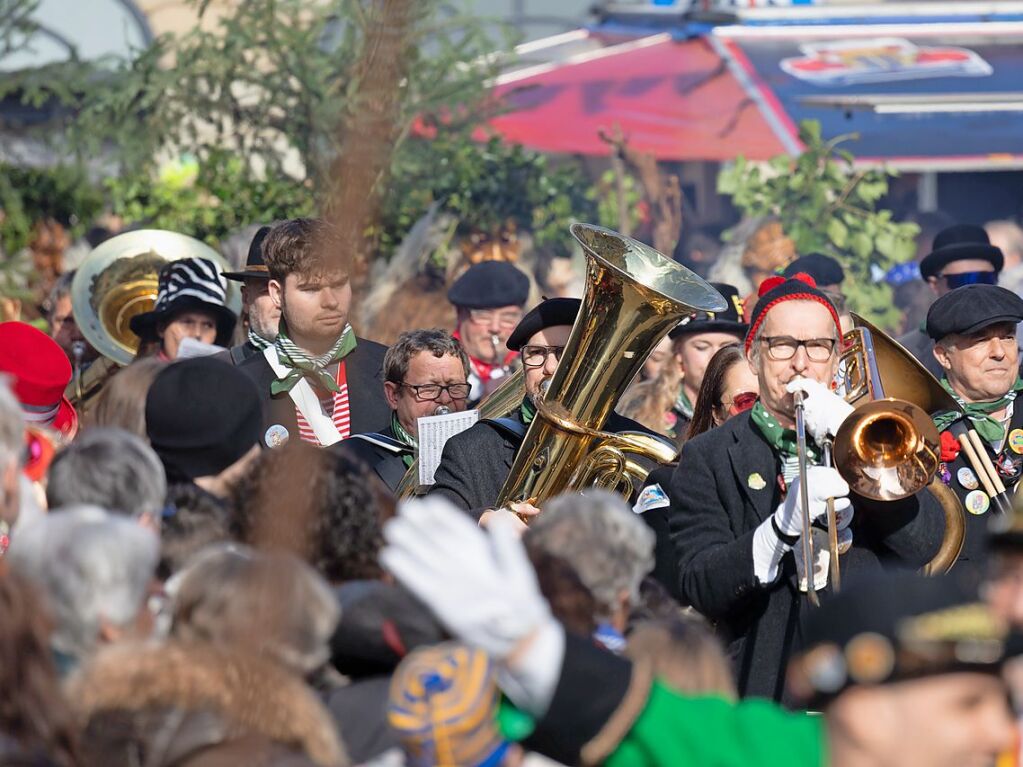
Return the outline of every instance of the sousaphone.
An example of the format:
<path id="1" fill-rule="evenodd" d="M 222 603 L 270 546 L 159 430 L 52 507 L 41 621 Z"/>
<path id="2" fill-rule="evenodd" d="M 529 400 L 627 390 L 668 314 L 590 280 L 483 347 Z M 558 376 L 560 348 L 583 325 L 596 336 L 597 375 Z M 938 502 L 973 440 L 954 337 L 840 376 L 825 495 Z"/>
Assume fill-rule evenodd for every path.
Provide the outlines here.
<path id="1" fill-rule="evenodd" d="M 71 286 L 72 307 L 76 322 L 83 335 L 100 354 L 120 366 L 128 365 L 137 354 L 140 338 L 129 328 L 132 317 L 152 310 L 156 300 L 159 270 L 167 263 L 189 257 L 199 257 L 214 261 L 223 271 L 231 269 L 230 265 L 216 250 L 196 239 L 176 232 L 152 229 L 132 231 L 114 237 L 101 244 L 88 255 L 77 270 Z M 236 314 L 241 308 L 240 292 L 236 283 L 228 280 L 227 303 Z"/>

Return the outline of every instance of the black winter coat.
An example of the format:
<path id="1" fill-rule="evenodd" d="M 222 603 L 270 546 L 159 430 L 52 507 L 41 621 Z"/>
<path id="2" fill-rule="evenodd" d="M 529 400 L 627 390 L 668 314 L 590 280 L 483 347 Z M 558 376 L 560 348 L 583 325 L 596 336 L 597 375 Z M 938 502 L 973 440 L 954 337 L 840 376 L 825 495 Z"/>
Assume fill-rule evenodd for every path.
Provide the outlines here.
<path id="1" fill-rule="evenodd" d="M 755 579 L 752 546 L 754 530 L 773 513 L 783 498 L 777 482 L 781 463 L 746 413 L 685 443 L 679 465 L 670 482 L 671 508 L 669 526 L 677 561 L 678 588 L 684 600 L 714 623 L 733 661 L 740 695 L 782 699 L 787 658 L 801 646 L 800 618 L 808 602 L 798 589 L 794 556 L 788 553 L 782 561 L 780 578 L 764 587 Z M 926 491 L 902 501 L 880 505 L 854 495 L 853 547 L 840 559 L 844 583 L 859 573 L 885 566 L 920 568 L 935 555 L 944 534 L 944 516 L 937 500 Z M 753 473 L 764 479 L 763 489 L 750 488 Z"/>
<path id="2" fill-rule="evenodd" d="M 356 437 L 353 431 L 353 436 L 333 445 L 330 449 L 346 453 L 355 457 L 374 470 L 391 491 L 395 490 L 409 468 L 405 465 L 404 456 L 414 455 L 415 450 L 407 445 L 386 445 Z M 389 424 L 385 429 L 379 429 L 375 432 L 367 434 L 371 438 L 379 434 L 390 440 L 399 442 L 392 428 Z"/>

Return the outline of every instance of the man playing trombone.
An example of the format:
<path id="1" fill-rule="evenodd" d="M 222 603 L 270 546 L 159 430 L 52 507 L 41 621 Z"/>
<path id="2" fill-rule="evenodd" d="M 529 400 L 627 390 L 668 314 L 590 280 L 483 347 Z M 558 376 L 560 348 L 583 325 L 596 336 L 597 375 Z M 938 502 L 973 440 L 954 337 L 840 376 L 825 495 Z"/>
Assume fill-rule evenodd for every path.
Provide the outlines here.
<path id="1" fill-rule="evenodd" d="M 781 698 L 788 657 L 802 646 L 800 618 L 809 605 L 808 592 L 826 599 L 835 569 L 825 529 L 804 530 L 807 521 L 821 523 L 831 515 L 841 543 L 841 567 L 844 575 L 882 567 L 882 563 L 919 569 L 938 551 L 944 532 L 944 515 L 938 501 L 926 491 L 883 505 L 853 494 L 837 471 L 824 463 L 825 446 L 852 408 L 831 390 L 839 366 L 841 333 L 835 307 L 805 273 L 792 278 L 771 278 L 762 285 L 745 343 L 747 360 L 760 383 L 760 400 L 753 409 L 687 443 L 670 484 L 671 510 L 669 525 L 676 554 L 680 593 L 689 604 L 716 623 L 734 661 L 741 695 Z M 815 544 L 809 579 L 803 561 L 803 537 L 808 531 Z M 806 435 L 801 455 L 796 434 L 796 401 L 801 401 Z M 805 489 L 800 482 L 800 463 L 805 461 Z M 828 515 L 829 499 L 836 514 Z"/>
<path id="2" fill-rule="evenodd" d="M 987 524 L 991 513 L 1006 513 L 1011 503 L 1011 495 L 1023 472 L 1023 408 L 1015 407 L 1015 399 L 1023 387 L 1019 374 L 1019 352 L 1015 328 L 1023 318 L 1023 300 L 1006 288 L 979 284 L 960 287 L 937 299 L 927 314 L 926 331 L 935 342 L 934 356 L 944 372 L 942 384 L 962 410 L 935 414 L 935 425 L 943 432 L 940 478 L 956 492 L 966 510 L 966 535 L 960 561 L 979 565 L 985 554 Z"/>

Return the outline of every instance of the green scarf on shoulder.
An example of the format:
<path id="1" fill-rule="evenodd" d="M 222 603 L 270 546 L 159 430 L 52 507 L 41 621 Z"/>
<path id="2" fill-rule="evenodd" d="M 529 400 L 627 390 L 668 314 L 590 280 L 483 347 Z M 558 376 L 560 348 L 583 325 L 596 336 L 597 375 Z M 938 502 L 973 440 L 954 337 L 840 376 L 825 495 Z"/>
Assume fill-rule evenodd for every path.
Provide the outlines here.
<path id="1" fill-rule="evenodd" d="M 289 337 L 286 324 L 282 316 L 280 323 L 278 336 L 274 344 L 280 363 L 290 369 L 285 378 L 273 381 L 271 385 L 271 394 L 276 395 L 282 392 L 289 392 L 303 377 L 308 378 L 313 385 L 336 394 L 341 390 L 333 375 L 326 369 L 332 365 L 338 363 L 356 348 L 356 339 L 352 326 L 346 325 L 342 333 L 329 351 L 322 355 L 313 356 L 296 345 Z"/>
<path id="2" fill-rule="evenodd" d="M 946 378 L 941 379 L 941 385 L 958 403 L 980 437 L 988 443 L 999 443 L 1005 439 L 1005 426 L 991 414 L 1003 410 L 1016 399 L 1017 395 L 1023 388 L 1023 380 L 1018 376 L 1007 394 L 994 401 L 968 403 L 954 391 Z M 944 431 L 961 416 L 957 411 L 943 412 L 934 417 L 935 426 L 940 431 Z"/>

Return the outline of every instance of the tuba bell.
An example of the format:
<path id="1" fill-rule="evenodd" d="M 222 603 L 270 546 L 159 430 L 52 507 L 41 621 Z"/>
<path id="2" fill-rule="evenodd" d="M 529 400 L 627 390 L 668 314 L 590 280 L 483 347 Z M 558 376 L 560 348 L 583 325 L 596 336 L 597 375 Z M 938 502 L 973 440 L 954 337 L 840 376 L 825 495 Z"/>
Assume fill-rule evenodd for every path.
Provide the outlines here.
<path id="1" fill-rule="evenodd" d="M 132 317 L 150 311 L 156 303 L 159 270 L 169 262 L 189 257 L 199 257 L 211 260 L 226 271 L 231 266 L 216 250 L 189 236 L 165 230 L 136 230 L 113 237 L 92 250 L 76 271 L 71 287 L 72 310 L 81 333 L 101 356 L 83 373 L 78 365 L 67 393 L 72 402 L 79 404 L 96 394 L 110 376 L 135 358 L 140 340 L 129 327 Z M 241 306 L 240 290 L 232 281 L 228 283 L 227 304 L 238 313 Z"/>
<path id="2" fill-rule="evenodd" d="M 566 490 L 595 486 L 630 494 L 633 480 L 646 478 L 642 460 L 669 462 L 677 457 L 674 445 L 658 437 L 637 433 L 614 434 L 601 431 L 624 388 L 630 383 L 655 345 L 682 319 L 695 311 L 718 312 L 727 308 L 724 298 L 700 277 L 645 244 L 602 227 L 576 223 L 570 228 L 574 237 L 583 247 L 587 262 L 586 289 L 582 304 L 558 367 L 530 425 L 497 501 L 498 507 L 522 500 L 537 505 Z"/>
<path id="3" fill-rule="evenodd" d="M 946 531 L 939 552 L 924 569 L 929 574 L 949 571 L 960 554 L 965 536 L 964 510 L 954 492 L 935 477 L 940 461 L 939 435 L 929 414 L 941 410 L 958 409 L 958 405 L 933 376 L 895 340 L 858 315 L 853 314 L 854 328 L 844 336 L 845 398 L 856 408 L 843 423 L 834 440 L 834 464 L 855 493 L 871 499 L 889 501 L 904 498 L 926 488 L 938 499 L 945 513 Z"/>

